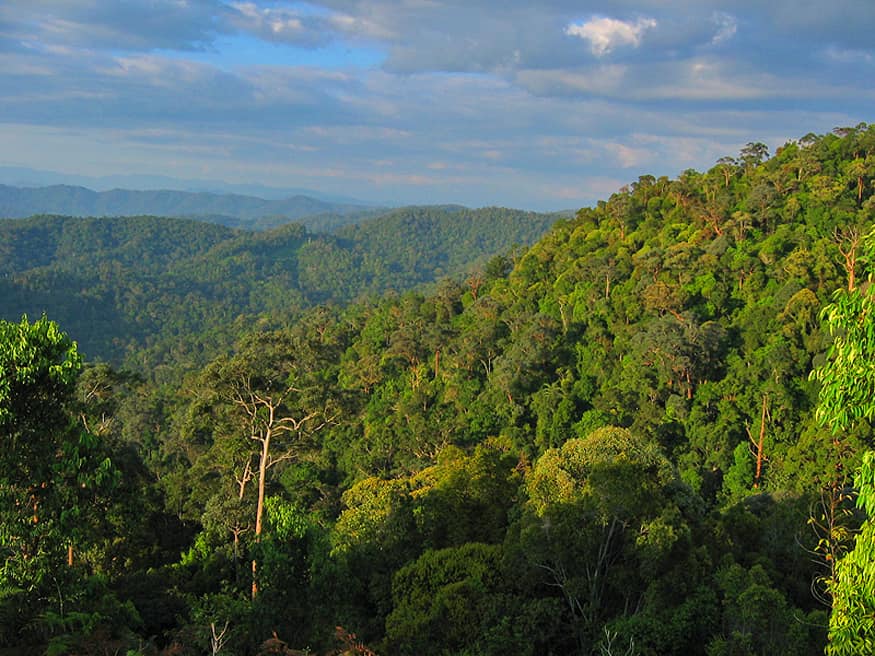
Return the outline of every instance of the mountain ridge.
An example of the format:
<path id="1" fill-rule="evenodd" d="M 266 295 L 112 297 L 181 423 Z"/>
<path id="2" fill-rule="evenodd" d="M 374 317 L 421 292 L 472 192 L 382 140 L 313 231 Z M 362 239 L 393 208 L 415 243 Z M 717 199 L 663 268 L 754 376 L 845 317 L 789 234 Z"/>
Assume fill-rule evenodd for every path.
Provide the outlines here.
<path id="1" fill-rule="evenodd" d="M 79 185 L 60 184 L 40 187 L 23 187 L 0 184 L 0 217 L 18 219 L 41 214 L 51 214 L 84 217 L 133 216 L 153 215 L 186 218 L 201 218 L 235 228 L 264 229 L 299 220 L 311 230 L 324 230 L 348 223 L 357 222 L 363 216 L 372 216 L 382 209 L 371 206 L 331 202 L 299 194 L 280 199 L 268 199 L 236 193 L 220 193 L 204 191 L 191 192 L 166 189 L 150 190 L 114 189 L 98 192 Z"/>
<path id="2" fill-rule="evenodd" d="M 79 335 L 84 351 L 93 357 L 120 363 L 131 350 L 169 342 L 171 337 L 194 337 L 200 332 L 211 333 L 203 342 L 221 344 L 240 328 L 232 323 L 235 317 L 269 317 L 272 323 L 290 321 L 307 308 L 320 304 L 341 305 L 392 290 L 399 293 L 450 276 L 462 276 L 494 256 L 536 241 L 559 216 L 495 208 L 476 210 L 447 206 L 405 208 L 338 230 L 335 234 L 310 232 L 305 224 L 295 222 L 256 232 L 181 217 L 76 217 L 49 215 L 0 220 L 0 317 L 12 320 L 47 313 Z M 161 362 L 166 355 L 158 352 L 154 361 Z"/>
<path id="3" fill-rule="evenodd" d="M 377 201 L 366 201 L 341 194 L 324 192 L 314 189 L 291 186 L 273 186 L 259 183 L 231 182 L 219 179 L 201 179 L 179 178 L 168 175 L 131 173 L 96 176 L 64 173 L 17 166 L 0 166 L 0 184 L 11 186 L 29 188 L 59 185 L 80 186 L 100 192 L 115 189 L 146 190 L 171 190 L 189 192 L 233 193 L 271 200 L 276 200 L 298 195 L 302 195 L 329 202 L 354 205 L 377 206 L 384 204 Z"/>

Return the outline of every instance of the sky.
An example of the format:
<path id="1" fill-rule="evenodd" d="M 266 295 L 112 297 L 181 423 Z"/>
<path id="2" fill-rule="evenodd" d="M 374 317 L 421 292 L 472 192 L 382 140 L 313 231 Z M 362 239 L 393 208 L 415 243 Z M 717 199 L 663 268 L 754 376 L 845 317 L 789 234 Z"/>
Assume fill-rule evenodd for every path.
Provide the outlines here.
<path id="1" fill-rule="evenodd" d="M 540 210 L 571 209 L 591 205 L 644 174 L 675 176 L 689 168 L 706 171 L 722 156 L 735 156 L 747 142 L 762 141 L 773 150 L 789 140 L 875 120 L 875 0 L 613 0 L 325 0 L 306 3 L 214 0 L 1 0 L 0 5 L 0 166 L 32 168 L 82 176 L 155 175 L 312 190 L 390 204 L 459 203 L 474 207 L 494 205 Z"/>

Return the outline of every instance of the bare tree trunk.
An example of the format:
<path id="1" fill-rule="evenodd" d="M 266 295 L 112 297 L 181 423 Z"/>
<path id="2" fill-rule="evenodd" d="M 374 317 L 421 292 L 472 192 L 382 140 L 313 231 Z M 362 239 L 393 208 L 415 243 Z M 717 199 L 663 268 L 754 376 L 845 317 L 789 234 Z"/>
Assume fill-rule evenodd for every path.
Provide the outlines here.
<path id="1" fill-rule="evenodd" d="M 256 543 L 260 541 L 260 537 L 262 532 L 262 525 L 264 505 L 266 474 L 268 463 L 271 435 L 271 429 L 267 427 L 264 437 L 260 440 L 262 444 L 262 450 L 259 463 L 258 486 L 258 493 L 256 513 L 255 536 Z M 253 599 L 257 596 L 258 589 L 256 576 L 257 564 L 255 559 L 252 560 L 252 588 L 251 595 Z M 273 408 L 270 408 L 271 420 L 273 413 Z"/>
<path id="2" fill-rule="evenodd" d="M 855 288 L 855 274 L 856 264 L 858 256 L 857 251 L 862 239 L 861 231 L 855 227 L 849 227 L 841 230 L 836 229 L 833 234 L 833 239 L 838 246 L 839 250 L 844 260 L 844 265 L 848 278 L 848 291 L 853 291 Z"/>
<path id="3" fill-rule="evenodd" d="M 212 656 L 217 656 L 222 650 L 228 639 L 227 632 L 230 623 L 226 621 L 221 631 L 217 631 L 216 624 L 212 621 L 210 625 L 211 632 L 210 643 Z"/>
<path id="4" fill-rule="evenodd" d="M 271 441 L 275 434 L 279 440 L 281 436 L 300 432 L 302 428 L 320 414 L 317 410 L 298 418 L 287 416 L 278 417 L 277 413 L 284 413 L 283 404 L 290 393 L 299 392 L 296 388 L 289 387 L 278 395 L 264 394 L 260 393 L 253 388 L 248 377 L 242 377 L 240 388 L 236 391 L 234 401 L 248 417 L 250 434 L 248 438 L 259 444 L 260 449 L 257 478 L 257 499 L 255 529 L 255 542 L 258 543 L 262 534 L 267 470 L 282 461 L 290 459 L 294 456 L 295 449 L 289 445 L 280 455 L 271 455 Z M 246 484 L 252 477 L 252 467 L 248 462 L 242 476 L 238 480 L 238 492 L 241 498 Z M 252 579 L 251 595 L 253 599 L 258 595 L 257 572 L 257 561 L 253 558 L 251 565 Z M 320 430 L 328 420 L 316 426 L 313 430 Z"/>
<path id="5" fill-rule="evenodd" d="M 756 466 L 753 488 L 758 489 L 760 483 L 764 458 L 764 441 L 766 425 L 768 396 L 764 394 L 762 403 L 761 422 L 758 441 L 754 441 L 748 428 L 748 436 L 755 448 Z"/>

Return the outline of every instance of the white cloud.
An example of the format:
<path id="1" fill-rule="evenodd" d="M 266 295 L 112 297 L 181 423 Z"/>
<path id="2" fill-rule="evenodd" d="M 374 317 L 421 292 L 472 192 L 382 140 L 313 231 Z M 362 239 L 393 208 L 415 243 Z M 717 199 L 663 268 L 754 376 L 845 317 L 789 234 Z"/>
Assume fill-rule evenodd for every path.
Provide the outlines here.
<path id="1" fill-rule="evenodd" d="M 260 32 L 273 34 L 280 38 L 285 33 L 297 33 L 303 29 L 303 24 L 299 17 L 287 11 L 267 9 L 261 9 L 251 2 L 237 3 L 232 5 L 239 13 L 245 19 Z"/>
<path id="2" fill-rule="evenodd" d="M 734 16 L 726 13 L 717 11 L 712 16 L 712 22 L 716 24 L 717 29 L 711 40 L 711 45 L 716 45 L 730 40 L 737 33 L 737 21 Z"/>
<path id="3" fill-rule="evenodd" d="M 241 31 L 250 33 L 264 40 L 313 47 L 326 44 L 331 38 L 325 19 L 318 16 L 307 16 L 294 10 L 282 8 L 262 8 L 254 2 L 237 2 L 230 5 L 236 13 L 229 17 L 229 23 Z"/>
<path id="4" fill-rule="evenodd" d="M 824 51 L 826 58 L 840 64 L 857 64 L 861 63 L 870 64 L 873 62 L 873 54 L 864 50 L 854 49 L 842 49 L 831 46 Z"/>
<path id="5" fill-rule="evenodd" d="M 649 149 L 631 147 L 620 143 L 607 143 L 605 147 L 608 153 L 613 157 L 620 167 L 625 168 L 629 168 L 640 167 L 652 160 L 653 154 Z"/>
<path id="6" fill-rule="evenodd" d="M 620 20 L 604 17 L 598 17 L 583 23 L 571 23 L 566 28 L 565 33 L 589 41 L 592 53 L 597 57 L 601 57 L 609 53 L 619 46 L 627 46 L 638 47 L 645 32 L 657 26 L 657 20 L 650 18 L 640 18 L 634 23 L 625 22 Z"/>

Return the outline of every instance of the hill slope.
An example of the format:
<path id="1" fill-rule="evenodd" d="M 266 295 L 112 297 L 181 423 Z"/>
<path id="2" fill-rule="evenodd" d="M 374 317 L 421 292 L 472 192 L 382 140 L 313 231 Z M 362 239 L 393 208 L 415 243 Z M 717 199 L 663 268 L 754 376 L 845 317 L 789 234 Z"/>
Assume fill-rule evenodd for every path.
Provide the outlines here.
<path id="1" fill-rule="evenodd" d="M 757 143 L 703 173 L 687 170 L 677 179 L 645 177 L 554 228 L 508 267 L 489 265 L 477 276 L 334 311 L 318 308 L 276 331 L 265 322 L 210 314 L 235 344 L 184 380 L 142 381 L 100 366 L 84 372 L 75 414 L 100 430 L 126 485 L 93 510 L 113 524 L 80 522 L 89 565 L 113 584 L 117 603 L 141 612 L 117 613 L 134 649 L 140 636 L 158 636 L 162 646 L 202 653 L 205 604 L 237 623 L 228 648 L 254 654 L 269 630 L 280 641 L 337 654 L 336 639 L 364 654 L 363 642 L 384 654 L 581 654 L 631 652 L 653 655 L 822 654 L 826 645 L 829 583 L 836 560 L 853 547 L 859 520 L 849 509 L 859 455 L 875 443 L 869 419 L 833 435 L 817 421 L 818 381 L 809 374 L 829 356 L 819 315 L 829 298 L 861 311 L 875 264 L 875 244 L 864 236 L 875 220 L 875 125 L 789 143 L 770 159 Z M 268 289 L 245 284 L 252 272 L 263 282 L 288 276 L 298 284 L 276 288 L 281 295 L 308 289 L 302 271 L 325 258 L 305 254 L 318 240 L 293 225 L 276 232 L 209 234 L 193 252 L 163 246 L 150 266 L 165 295 L 186 280 L 186 304 L 209 306 L 208 295 L 271 297 Z M 381 255 L 431 250 L 468 234 L 449 210 L 442 220 L 399 216 L 386 226 L 368 225 L 317 245 L 336 268 L 383 273 Z M 13 643 L 40 609 L 55 605 L 50 581 L 39 596 L 12 590 L 5 605 L 16 629 L 0 635 L 0 646 Z M 132 270 L 121 223 L 98 237 L 90 256 L 118 254 L 109 271 L 122 277 Z M 29 502 L 9 509 L 19 531 L 44 536 Z M 82 304 L 89 298 L 72 271 L 46 266 Z M 53 258 L 68 252 L 43 219 L 32 219 Z M 98 612 L 114 597 L 67 596 L 76 612 Z M 145 292 L 128 318 L 145 320 L 163 301 Z M 30 430 L 8 444 L 26 455 L 44 431 Z M 185 366 L 187 334 L 169 355 Z M 449 250 L 422 269 L 430 272 L 454 258 Z M 158 600 L 172 602 L 173 613 L 150 613 Z M 62 562 L 68 539 L 59 541 L 54 562 Z M 419 228 L 419 240 L 408 240 L 407 222 Z M 26 421 L 39 427 L 40 413 L 21 413 Z M 68 487 L 81 488 L 79 462 Z M 130 291 L 106 277 L 107 290 Z M 94 643 L 107 633 L 85 627 Z M 192 226 L 174 226 L 177 238 Z"/>
<path id="2" fill-rule="evenodd" d="M 85 354 L 115 361 L 144 346 L 158 349 L 147 361 L 162 361 L 165 348 L 181 349 L 188 339 L 222 344 L 257 314 L 285 321 L 316 303 L 342 304 L 359 297 L 409 289 L 445 276 L 459 275 L 518 244 L 532 244 L 557 217 L 500 209 L 413 208 L 399 211 L 339 236 L 309 234 L 302 225 L 292 224 L 262 232 L 248 232 L 191 220 L 151 217 L 84 218 L 46 216 L 0 221 L 0 317 L 10 319 L 47 313 L 77 335 Z M 174 347 L 164 340 L 179 341 Z"/>

